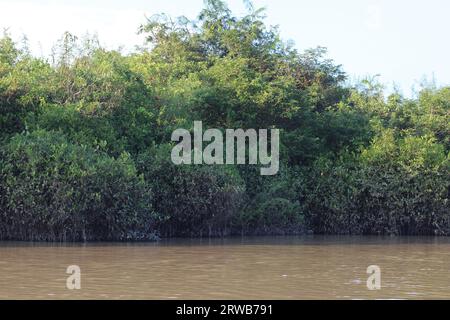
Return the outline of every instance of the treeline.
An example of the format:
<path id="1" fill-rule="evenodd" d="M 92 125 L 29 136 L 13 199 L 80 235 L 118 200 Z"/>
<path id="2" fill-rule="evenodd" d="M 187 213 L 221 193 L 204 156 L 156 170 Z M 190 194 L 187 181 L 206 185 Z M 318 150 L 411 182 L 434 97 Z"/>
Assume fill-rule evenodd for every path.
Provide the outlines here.
<path id="1" fill-rule="evenodd" d="M 424 89 L 412 100 L 395 93 L 386 97 L 381 86 L 372 81 L 363 81 L 357 86 L 346 85 L 346 74 L 319 48 L 300 53 L 280 39 L 277 29 L 265 25 L 262 11 L 249 7 L 247 16 L 235 17 L 221 0 L 209 0 L 195 22 L 182 17 L 174 20 L 164 15 L 153 16 L 139 31 L 146 35 L 147 45 L 131 54 L 102 48 L 95 38 L 80 39 L 68 33 L 64 34 L 50 58 L 35 58 L 24 45 L 17 45 L 6 33 L 0 42 L 0 239 L 57 241 L 88 240 L 150 240 L 158 237 L 193 236 L 221 236 L 235 234 L 301 234 L 307 232 L 336 234 L 449 235 L 450 231 L 449 188 L 450 87 Z M 259 166 L 174 166 L 171 161 L 171 133 L 177 128 L 191 128 L 196 120 L 202 120 L 205 128 L 281 128 L 281 168 L 277 176 L 260 177 Z"/>

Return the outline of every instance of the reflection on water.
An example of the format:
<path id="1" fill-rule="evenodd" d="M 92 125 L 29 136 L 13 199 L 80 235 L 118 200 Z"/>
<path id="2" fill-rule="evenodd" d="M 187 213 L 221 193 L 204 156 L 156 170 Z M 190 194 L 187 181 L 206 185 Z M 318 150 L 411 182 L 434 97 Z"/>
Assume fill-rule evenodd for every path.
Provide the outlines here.
<path id="1" fill-rule="evenodd" d="M 107 243 L 62 245 L 11 243 L 0 243 L 0 299 L 209 299 L 399 299 L 450 298 L 450 238 L 439 238 L 315 237 L 281 237 L 215 240 L 173 240 L 147 244 L 111 244 Z M 366 286 L 367 275 L 366 270 L 369 265 L 379 265 L 382 273 L 382 288 L 378 291 L 369 291 Z M 78 265 L 81 269 L 81 290 L 66 290 L 66 268 L 70 265 Z"/>

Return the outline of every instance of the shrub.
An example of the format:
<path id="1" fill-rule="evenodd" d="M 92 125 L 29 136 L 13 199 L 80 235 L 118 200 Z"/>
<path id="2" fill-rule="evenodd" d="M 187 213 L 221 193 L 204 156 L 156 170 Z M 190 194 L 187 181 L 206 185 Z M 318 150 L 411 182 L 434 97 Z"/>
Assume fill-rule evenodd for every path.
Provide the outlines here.
<path id="1" fill-rule="evenodd" d="M 170 153 L 171 145 L 165 144 L 152 149 L 138 157 L 138 167 L 145 175 L 147 181 L 151 184 L 154 191 L 154 207 L 164 218 L 160 225 L 162 235 L 170 236 L 210 236 L 225 235 L 231 231 L 231 222 L 241 206 L 244 186 L 238 174 L 233 167 L 217 166 L 175 166 L 170 159 Z"/>
<path id="2" fill-rule="evenodd" d="M 436 143 L 434 138 L 409 136 L 404 138 L 396 138 L 392 130 L 387 130 L 374 140 L 370 147 L 362 151 L 360 156 L 349 156 L 334 162 L 321 160 L 317 162 L 310 178 L 309 193 L 307 197 L 307 205 L 308 219 L 316 232 L 321 233 L 414 235 L 438 234 L 443 235 L 450 235 L 449 184 L 448 176 L 449 168 L 449 158 L 443 145 Z"/>
<path id="3" fill-rule="evenodd" d="M 1 152 L 1 187 L 3 194 L 2 211 L 0 217 L 0 238 L 20 240 L 126 240 L 151 239 L 153 236 L 155 216 L 151 206 L 151 194 L 142 177 L 138 176 L 134 166 L 128 155 L 124 154 L 115 159 L 88 147 L 71 144 L 65 137 L 58 133 L 39 130 L 29 134 L 22 134 L 14 136 Z"/>
<path id="4" fill-rule="evenodd" d="M 62 106 L 58 105 L 47 104 L 42 106 L 39 114 L 29 114 L 27 118 L 27 126 L 30 131 L 41 129 L 48 131 L 58 131 L 65 135 L 69 141 L 81 145 L 85 145 L 102 150 L 113 156 L 119 156 L 125 150 L 126 140 L 124 137 L 120 137 L 111 123 L 106 117 L 86 115 L 78 110 L 78 105 L 66 105 Z"/>
<path id="5" fill-rule="evenodd" d="M 247 188 L 251 191 L 246 193 L 246 204 L 238 217 L 234 221 L 235 230 L 243 234 L 252 234 L 256 235 L 271 234 L 281 235 L 286 234 L 300 234 L 305 232 L 305 222 L 299 194 L 303 193 L 303 176 L 297 171 L 295 171 L 282 164 L 279 174 L 273 177 L 263 177 L 259 175 L 259 168 L 252 166 L 244 166 L 241 170 L 247 182 Z"/>

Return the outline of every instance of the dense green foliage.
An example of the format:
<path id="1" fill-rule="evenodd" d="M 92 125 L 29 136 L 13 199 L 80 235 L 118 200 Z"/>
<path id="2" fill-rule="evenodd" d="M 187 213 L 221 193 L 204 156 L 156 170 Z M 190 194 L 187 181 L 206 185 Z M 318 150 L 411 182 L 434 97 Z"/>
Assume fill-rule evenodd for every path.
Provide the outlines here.
<path id="1" fill-rule="evenodd" d="M 151 204 L 151 194 L 142 177 L 138 176 L 133 163 L 126 153 L 115 159 L 88 147 L 71 144 L 61 133 L 38 130 L 28 134 L 14 136 L 2 151 L 2 167 L 1 171 L 2 189 L 2 211 L 0 217 L 2 238 L 42 240 L 60 240 L 73 239 L 77 240 L 144 239 L 151 239 L 155 217 Z"/>
<path id="2" fill-rule="evenodd" d="M 397 93 L 386 96 L 375 81 L 364 81 L 356 86 L 346 84 L 346 74 L 326 56 L 324 47 L 300 53 L 280 39 L 277 29 L 265 26 L 262 10 L 249 9 L 247 16 L 235 17 L 221 0 L 208 0 L 197 20 L 172 19 L 164 15 L 153 16 L 139 29 L 147 38 L 147 46 L 131 54 L 105 50 L 95 38 L 79 39 L 67 32 L 60 40 L 51 59 L 35 58 L 5 35 L 0 40 L 0 238 L 26 240 L 146 240 L 156 236 L 217 236 L 233 234 L 298 234 L 306 232 L 342 234 L 446 234 L 450 234 L 449 206 L 450 88 L 425 87 L 415 98 L 408 99 Z M 277 176 L 260 176 L 258 167 L 248 165 L 232 166 L 175 166 L 170 159 L 172 130 L 179 128 L 191 129 L 196 120 L 202 120 L 204 128 L 279 128 L 281 132 L 281 167 Z"/>

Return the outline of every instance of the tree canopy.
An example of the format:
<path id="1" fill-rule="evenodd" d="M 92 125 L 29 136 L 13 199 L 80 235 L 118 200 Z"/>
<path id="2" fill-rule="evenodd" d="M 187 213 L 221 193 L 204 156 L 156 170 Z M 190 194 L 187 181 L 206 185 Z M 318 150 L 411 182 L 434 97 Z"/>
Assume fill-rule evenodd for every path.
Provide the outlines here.
<path id="1" fill-rule="evenodd" d="M 247 14 L 238 18 L 222 0 L 207 0 L 197 19 L 173 18 L 163 14 L 151 17 L 138 30 L 146 36 L 147 46 L 129 54 L 103 48 L 94 36 L 82 39 L 65 32 L 50 58 L 36 58 L 5 34 L 0 40 L 0 239 L 69 240 L 143 240 L 163 236 L 216 236 L 234 234 L 298 234 L 306 232 L 341 234 L 450 234 L 449 177 L 450 87 L 425 87 L 412 99 L 397 93 L 386 96 L 382 87 L 372 79 L 350 86 L 343 69 L 327 56 L 326 49 L 321 47 L 299 52 L 290 42 L 283 41 L 276 27 L 266 26 L 263 9 L 256 9 L 247 1 Z M 191 128 L 198 119 L 208 128 L 277 128 L 281 130 L 281 169 L 276 177 L 261 177 L 256 167 L 249 165 L 223 166 L 176 166 L 170 162 L 171 134 L 177 128 Z"/>

